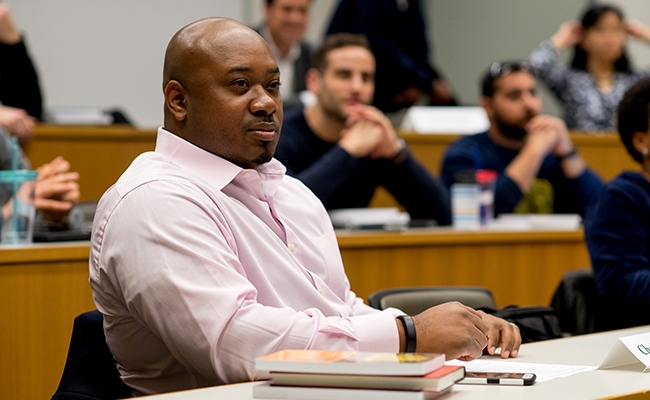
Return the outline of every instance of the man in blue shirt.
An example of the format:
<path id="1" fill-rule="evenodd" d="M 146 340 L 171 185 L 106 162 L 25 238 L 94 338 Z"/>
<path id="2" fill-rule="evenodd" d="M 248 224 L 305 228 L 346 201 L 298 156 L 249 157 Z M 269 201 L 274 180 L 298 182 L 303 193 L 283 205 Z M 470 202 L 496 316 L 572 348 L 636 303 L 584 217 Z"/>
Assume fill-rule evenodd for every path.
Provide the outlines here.
<path id="1" fill-rule="evenodd" d="M 377 186 L 385 187 L 406 210 L 412 219 L 437 221 L 440 226 L 452 223 L 447 192 L 442 182 L 432 176 L 410 153 L 404 141 L 396 133 L 387 117 L 379 110 L 369 105 L 372 101 L 374 90 L 375 60 L 366 39 L 360 35 L 342 33 L 328 36 L 314 58 L 314 67 L 308 71 L 306 79 L 308 89 L 316 95 L 316 103 L 311 106 L 286 114 L 281 137 L 274 156 L 287 167 L 287 173 L 299 179 L 314 192 L 328 209 L 355 208 L 368 206 Z"/>
<path id="2" fill-rule="evenodd" d="M 541 114 L 541 100 L 537 92 L 536 82 L 526 62 L 494 62 L 483 78 L 481 105 L 486 112 L 491 124 L 489 131 L 463 138 L 450 146 L 444 158 L 441 176 L 448 188 L 453 184 L 459 173 L 480 169 L 495 170 L 498 174 L 495 191 L 494 206 L 495 215 L 503 213 L 578 213 L 584 216 L 587 204 L 602 184 L 600 178 L 589 169 L 586 163 L 574 147 L 565 124 L 561 119 Z"/>

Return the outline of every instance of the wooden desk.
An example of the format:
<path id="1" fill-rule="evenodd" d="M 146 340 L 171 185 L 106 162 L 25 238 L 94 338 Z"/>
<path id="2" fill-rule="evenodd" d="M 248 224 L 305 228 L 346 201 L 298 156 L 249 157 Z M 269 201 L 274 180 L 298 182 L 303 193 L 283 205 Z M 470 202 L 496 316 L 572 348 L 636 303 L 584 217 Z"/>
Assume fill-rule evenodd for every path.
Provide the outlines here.
<path id="1" fill-rule="evenodd" d="M 154 150 L 157 129 L 138 129 L 128 126 L 119 125 L 102 127 L 39 125 L 35 129 L 33 140 L 26 149 L 25 153 L 34 168 L 52 160 L 56 156 L 60 155 L 70 161 L 73 170 L 80 172 L 81 201 L 88 200 L 98 200 L 107 188 L 111 186 L 138 155 L 146 151 Z"/>
<path id="2" fill-rule="evenodd" d="M 448 400 L 484 399 L 489 400 L 541 400 L 556 399 L 589 400 L 598 398 L 635 400 L 648 399 L 647 394 L 650 389 L 650 374 L 635 371 L 625 367 L 620 367 L 616 369 L 591 371 L 528 386 L 484 385 L 455 385 L 452 392 L 441 398 Z M 635 328 L 526 344 L 522 346 L 517 359 L 511 359 L 503 362 L 593 366 L 598 366 L 608 353 L 618 338 L 644 333 L 650 331 L 650 326 Z M 259 382 L 250 382 L 240 384 L 228 385 L 150 396 L 145 399 L 174 400 L 210 400 L 214 399 L 247 400 L 252 399 L 252 387 Z"/>
<path id="3" fill-rule="evenodd" d="M 360 297 L 365 299 L 373 292 L 380 289 L 408 286 L 447 285 L 458 286 L 469 285 L 486 287 L 491 290 L 499 307 L 512 304 L 521 305 L 548 305 L 555 290 L 565 272 L 590 266 L 590 262 L 582 231 L 479 232 L 457 231 L 450 228 L 439 228 L 431 230 L 412 230 L 401 232 L 341 232 L 337 235 L 343 260 L 352 290 Z"/>
<path id="4" fill-rule="evenodd" d="M 386 232 L 339 233 L 338 238 L 342 256 L 353 290 L 364 299 L 374 291 L 390 287 L 424 285 L 477 285 L 491 289 L 499 306 L 510 305 L 548 304 L 550 297 L 564 272 L 589 265 L 582 231 L 488 232 L 468 232 L 438 229 L 406 232 Z M 11 249 L 0 247 L 0 375 L 6 383 L 0 386 L 0 399 L 33 399 L 50 398 L 58 385 L 66 358 L 74 317 L 82 312 L 94 309 L 88 278 L 89 242 L 75 242 L 66 244 L 37 245 Z"/>
<path id="5" fill-rule="evenodd" d="M 61 377 L 71 336 L 73 319 L 76 315 L 95 308 L 88 282 L 88 261 L 89 247 L 88 242 L 52 245 L 38 245 L 19 248 L 0 248 L 0 377 L 0 399 L 49 399 L 55 391 Z"/>

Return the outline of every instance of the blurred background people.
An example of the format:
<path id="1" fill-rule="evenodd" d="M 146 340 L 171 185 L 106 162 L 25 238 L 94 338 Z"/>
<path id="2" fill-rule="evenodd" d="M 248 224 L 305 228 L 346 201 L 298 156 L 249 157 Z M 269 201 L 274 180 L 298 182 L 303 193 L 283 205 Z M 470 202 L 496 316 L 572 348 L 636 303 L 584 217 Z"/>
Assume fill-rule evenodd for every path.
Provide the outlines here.
<path id="1" fill-rule="evenodd" d="M 280 89 L 283 102 L 283 107 L 285 111 L 293 107 L 300 106 L 300 93 L 306 89 L 305 80 L 305 74 L 311 65 L 312 51 L 311 45 L 303 39 L 309 22 L 309 12 L 310 0 L 266 0 L 264 11 L 264 24 L 256 30 L 268 43 L 280 69 L 282 82 Z"/>
<path id="2" fill-rule="evenodd" d="M 569 129 L 584 131 L 612 131 L 616 129 L 616 108 L 626 90 L 638 80 L 650 74 L 650 69 L 634 70 L 625 50 L 626 37 L 634 37 L 650 45 L 650 30 L 640 23 L 626 20 L 619 9 L 612 5 L 596 4 L 586 10 L 580 22 L 570 21 L 563 23 L 555 34 L 531 53 L 530 60 L 534 73 L 550 90 L 562 105 L 565 121 Z M 573 56 L 569 68 L 558 64 L 558 56 L 560 52 L 573 46 Z"/>
<path id="3" fill-rule="evenodd" d="M 31 137 L 35 123 L 42 118 L 42 96 L 36 71 L 27 50 L 24 38 L 14 22 L 9 7 L 5 3 L 0 3 L 0 104 L 0 125 L 10 134 L 18 137 L 21 145 L 26 144 Z"/>
<path id="4" fill-rule="evenodd" d="M 432 176 L 411 154 L 403 139 L 398 136 L 387 117 L 380 111 L 370 105 L 375 87 L 375 61 L 367 41 L 362 35 L 341 33 L 326 37 L 314 60 L 314 67 L 308 71 L 307 80 L 309 90 L 318 98 L 314 105 L 286 114 L 283 123 L 281 136 L 274 156 L 287 167 L 287 174 L 298 178 L 317 195 L 327 209 L 360 208 L 368 206 L 378 185 L 385 187 L 406 210 L 414 220 L 434 220 L 440 225 L 448 225 L 452 222 L 447 190 L 440 180 Z"/>
<path id="5" fill-rule="evenodd" d="M 369 41 L 374 55 L 377 61 L 376 88 L 373 105 L 385 112 L 393 112 L 419 103 L 435 105 L 456 105 L 456 100 L 449 85 L 431 63 L 429 45 L 427 41 L 425 21 L 419 0 L 341 0 L 331 20 L 327 34 L 346 32 L 365 35 Z"/>
<path id="6" fill-rule="evenodd" d="M 489 131 L 464 137 L 450 146 L 444 157 L 441 176 L 448 188 L 455 182 L 457 174 L 480 169 L 493 170 L 497 172 L 493 206 L 495 216 L 502 213 L 578 213 L 584 216 L 587 206 L 602 184 L 599 177 L 589 169 L 584 159 L 575 149 L 566 126 L 560 118 L 541 114 L 542 103 L 537 90 L 536 81 L 527 62 L 497 62 L 492 64 L 483 76 L 481 104 L 490 120 Z"/>
<path id="7" fill-rule="evenodd" d="M 644 79 L 630 88 L 620 103 L 618 110 L 618 128 L 621 140 L 631 156 L 640 166 L 640 171 L 625 171 L 606 184 L 596 197 L 589 209 L 585 223 L 585 234 L 597 288 L 604 297 L 604 303 L 610 310 L 611 325 L 605 328 L 615 329 L 646 324 L 650 323 L 650 314 L 647 310 L 650 306 L 650 129 L 649 124 L 650 112 L 650 79 Z"/>

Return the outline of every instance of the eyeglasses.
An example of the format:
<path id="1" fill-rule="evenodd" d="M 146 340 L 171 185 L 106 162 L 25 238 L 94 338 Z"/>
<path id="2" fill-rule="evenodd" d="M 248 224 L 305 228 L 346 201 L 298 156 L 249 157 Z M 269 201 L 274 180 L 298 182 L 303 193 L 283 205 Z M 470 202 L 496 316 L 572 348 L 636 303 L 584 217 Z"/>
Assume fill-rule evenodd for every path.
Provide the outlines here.
<path id="1" fill-rule="evenodd" d="M 526 61 L 508 62 L 495 61 L 491 66 L 489 70 L 489 75 L 494 78 L 505 76 L 513 72 L 519 71 L 530 72 L 531 68 L 530 64 Z"/>

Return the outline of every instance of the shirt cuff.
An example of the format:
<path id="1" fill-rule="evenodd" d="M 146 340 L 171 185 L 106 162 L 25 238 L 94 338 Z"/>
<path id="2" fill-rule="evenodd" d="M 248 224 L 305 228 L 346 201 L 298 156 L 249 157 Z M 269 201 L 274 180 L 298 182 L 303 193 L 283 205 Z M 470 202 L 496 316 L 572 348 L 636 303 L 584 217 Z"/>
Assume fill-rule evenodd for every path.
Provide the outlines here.
<path id="1" fill-rule="evenodd" d="M 397 314 L 395 309 L 389 309 L 382 312 L 359 316 L 351 319 L 354 326 L 354 330 L 359 341 L 359 351 L 368 352 L 382 352 L 399 353 L 399 338 L 395 319 Z M 400 311 L 399 314 L 404 314 Z"/>

